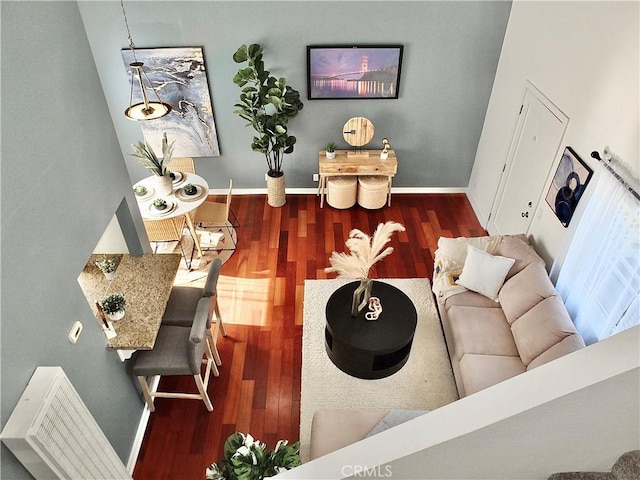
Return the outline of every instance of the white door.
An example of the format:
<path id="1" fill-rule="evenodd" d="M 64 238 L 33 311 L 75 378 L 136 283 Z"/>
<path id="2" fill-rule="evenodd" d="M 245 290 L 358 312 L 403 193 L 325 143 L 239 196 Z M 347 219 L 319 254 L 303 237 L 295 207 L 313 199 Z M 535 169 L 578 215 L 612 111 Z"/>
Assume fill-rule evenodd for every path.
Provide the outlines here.
<path id="1" fill-rule="evenodd" d="M 488 228 L 491 234 L 512 234 L 527 233 L 548 178 L 551 169 L 555 162 L 557 152 L 569 119 L 531 84 L 527 84 L 514 135 L 490 216 Z"/>

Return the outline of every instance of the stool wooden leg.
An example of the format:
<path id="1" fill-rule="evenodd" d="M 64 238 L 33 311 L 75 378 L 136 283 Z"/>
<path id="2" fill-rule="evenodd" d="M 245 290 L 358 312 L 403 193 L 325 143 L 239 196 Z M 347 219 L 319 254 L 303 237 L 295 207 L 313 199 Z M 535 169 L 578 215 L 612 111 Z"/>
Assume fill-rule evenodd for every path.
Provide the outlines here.
<path id="1" fill-rule="evenodd" d="M 208 411 L 213 411 L 213 406 L 205 389 L 201 376 L 198 374 L 194 376 L 197 387 L 202 399 L 203 400 Z"/>
<path id="2" fill-rule="evenodd" d="M 154 400 L 150 390 L 145 376 L 137 376 L 138 380 L 142 390 L 142 392 L 150 412 L 155 412 Z"/>
<path id="3" fill-rule="evenodd" d="M 214 307 L 214 311 L 216 318 L 216 322 L 221 333 L 224 338 L 226 336 L 226 332 L 224 328 L 223 322 L 221 316 L 217 302 L 216 298 Z"/>

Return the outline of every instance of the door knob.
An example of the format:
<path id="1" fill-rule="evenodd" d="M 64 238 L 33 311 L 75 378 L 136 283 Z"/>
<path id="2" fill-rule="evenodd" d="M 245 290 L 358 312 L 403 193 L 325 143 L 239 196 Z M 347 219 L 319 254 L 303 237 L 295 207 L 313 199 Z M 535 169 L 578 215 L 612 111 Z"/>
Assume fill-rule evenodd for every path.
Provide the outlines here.
<path id="1" fill-rule="evenodd" d="M 523 218 L 528 218 L 529 215 L 527 214 L 530 212 L 526 211 L 528 212 L 522 212 L 521 215 Z"/>
<path id="2" fill-rule="evenodd" d="M 528 202 L 528 206 L 531 207 L 532 207 L 532 202 Z"/>

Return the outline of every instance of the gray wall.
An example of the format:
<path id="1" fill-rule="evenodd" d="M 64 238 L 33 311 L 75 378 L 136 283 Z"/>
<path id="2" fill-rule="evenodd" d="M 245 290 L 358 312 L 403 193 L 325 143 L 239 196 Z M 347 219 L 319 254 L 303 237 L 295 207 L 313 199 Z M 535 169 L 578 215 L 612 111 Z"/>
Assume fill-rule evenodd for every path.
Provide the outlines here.
<path id="1" fill-rule="evenodd" d="M 124 156 L 141 136 L 140 127 L 121 116 L 130 94 L 119 50 L 127 45 L 119 2 L 0 2 L 2 28 L 1 275 L 1 421 L 4 426 L 37 365 L 61 365 L 123 460 L 127 460 L 143 407 L 131 377 L 114 352 L 108 350 L 76 280 L 79 273 L 123 198 L 132 206 L 133 227 L 141 231 L 140 219 L 130 185 L 147 172 Z M 136 46 L 204 46 L 223 156 L 197 160 L 197 167 L 213 187 L 223 188 L 231 175 L 239 188 L 264 187 L 265 160 L 248 149 L 252 134 L 232 112 L 238 88 L 230 81 L 237 68 L 230 56 L 241 43 L 260 42 L 267 48 L 266 61 L 274 74 L 288 77 L 290 83 L 306 94 L 305 45 L 321 43 L 401 43 L 406 45 L 399 101 L 308 101 L 293 127 L 300 140 L 294 156 L 285 163 L 289 187 L 312 187 L 311 174 L 317 170 L 317 151 L 329 140 L 337 140 L 342 147 L 341 126 L 350 116 L 368 116 L 376 126 L 375 144 L 388 135 L 402 162 L 395 185 L 426 187 L 466 186 L 474 157 L 510 8 L 509 2 L 156 2 L 125 2 Z M 11 453 L 2 445 L 2 479 L 30 477 Z M 76 346 L 69 343 L 66 337 L 76 319 L 85 327 Z"/>
<path id="2" fill-rule="evenodd" d="M 42 365 L 61 366 L 126 464 L 143 406 L 131 377 L 115 353 L 105 348 L 105 340 L 77 282 L 78 275 L 123 198 L 132 194 L 126 169 L 75 2 L 0 2 L 2 27 L 1 234 L 1 421 L 4 426 L 36 367 Z M 2 444 L 1 470 L 3 479 L 18 479 L 31 477 Z M 72 345 L 66 337 L 76 319 L 85 325 L 77 344 Z"/>
<path id="3" fill-rule="evenodd" d="M 405 46 L 399 100 L 306 100 L 304 109 L 290 126 L 299 140 L 295 151 L 284 163 L 288 187 L 313 188 L 312 173 L 317 172 L 317 153 L 328 140 L 335 140 L 342 149 L 347 147 L 342 137 L 342 126 L 352 116 L 365 116 L 374 123 L 376 134 L 369 148 L 379 148 L 383 137 L 388 137 L 401 162 L 393 185 L 400 187 L 466 187 L 473 164 L 511 6 L 511 2 L 429 2 L 401 1 L 373 2 L 261 1 L 144 2 L 126 1 L 125 7 L 136 48 L 203 46 L 222 156 L 197 160 L 196 167 L 213 188 L 224 188 L 231 176 L 236 188 L 264 188 L 265 160 L 249 149 L 253 131 L 232 113 L 240 90 L 231 81 L 238 67 L 232 60 L 232 54 L 242 43 L 262 43 L 265 48 L 265 64 L 277 76 L 284 76 L 306 98 L 306 46 L 312 44 L 343 43 L 399 43 Z M 122 115 L 129 98 L 129 88 L 120 50 L 129 46 L 119 2 L 79 2 L 82 17 L 119 140 L 134 182 L 148 174 L 126 155 L 131 149 L 130 145 L 142 137 L 141 129 Z"/>

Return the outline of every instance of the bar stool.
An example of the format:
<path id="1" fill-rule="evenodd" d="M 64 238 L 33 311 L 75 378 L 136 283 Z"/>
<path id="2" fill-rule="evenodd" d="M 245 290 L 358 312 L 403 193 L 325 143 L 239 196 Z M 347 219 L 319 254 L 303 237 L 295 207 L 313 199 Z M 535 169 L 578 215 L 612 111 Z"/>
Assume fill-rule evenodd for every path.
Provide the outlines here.
<path id="1" fill-rule="evenodd" d="M 208 383 L 214 359 L 206 332 L 209 314 L 209 306 L 206 302 L 199 304 L 191 327 L 171 326 L 161 326 L 154 346 L 152 350 L 138 352 L 133 369 L 133 374 L 137 376 L 147 405 L 151 412 L 155 411 L 154 398 L 159 397 L 163 398 L 202 399 L 208 411 L 213 411 L 213 406 L 207 392 Z M 151 391 L 147 382 L 147 376 L 157 377 L 164 375 L 192 375 L 199 393 L 192 393 Z M 201 371 L 201 364 L 206 364 L 205 372 L 203 377 Z"/>
<path id="2" fill-rule="evenodd" d="M 385 206 L 389 190 L 389 179 L 384 176 L 358 176 L 358 186 L 357 201 L 360 206 L 367 209 L 379 209 Z"/>
<path id="3" fill-rule="evenodd" d="M 345 209 L 350 208 L 355 205 L 357 192 L 357 177 L 353 176 L 337 176 L 333 177 L 328 177 L 326 181 L 327 189 L 327 204 L 336 209 Z"/>

